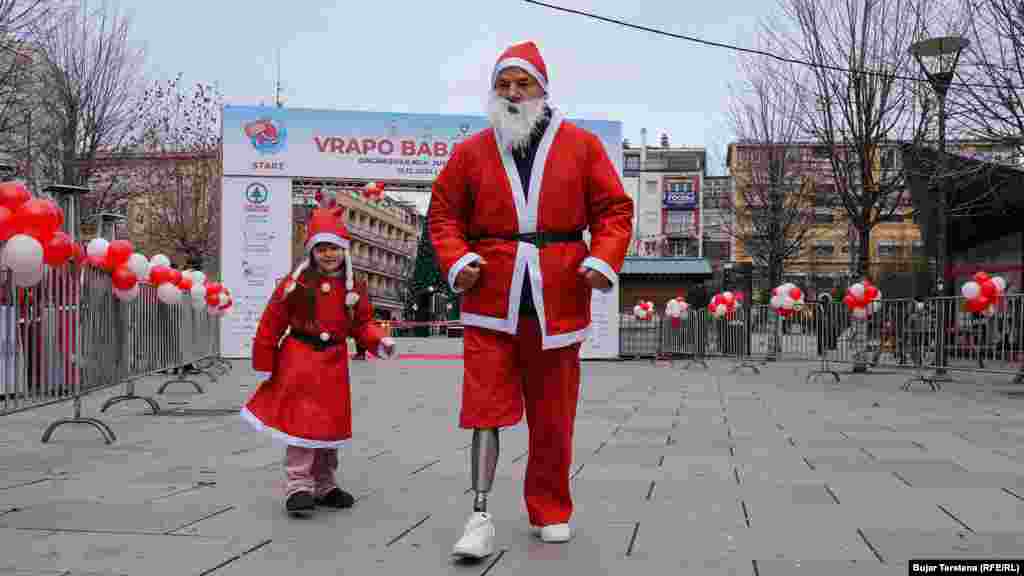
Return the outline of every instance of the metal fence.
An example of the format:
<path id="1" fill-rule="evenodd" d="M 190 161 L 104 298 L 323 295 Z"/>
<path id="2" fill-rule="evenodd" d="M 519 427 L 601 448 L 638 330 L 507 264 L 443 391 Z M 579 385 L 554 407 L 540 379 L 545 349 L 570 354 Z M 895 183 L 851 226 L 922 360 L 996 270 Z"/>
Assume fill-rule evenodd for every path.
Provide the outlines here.
<path id="1" fill-rule="evenodd" d="M 1012 375 L 1016 382 L 1024 382 L 1024 294 L 1006 297 L 992 316 L 986 316 L 967 312 L 963 298 L 935 298 L 924 301 L 901 299 L 880 301 L 866 320 L 853 319 L 842 302 L 811 304 L 789 318 L 783 318 L 765 305 L 743 308 L 724 318 L 716 319 L 706 310 L 691 310 L 687 318 L 675 320 L 660 316 L 641 321 L 629 313 L 620 316 L 620 355 L 627 358 L 676 359 L 702 360 L 707 357 L 733 358 L 738 366 L 758 371 L 758 364 L 768 360 L 821 362 L 808 377 L 823 374 L 841 378 L 831 364 L 848 364 L 856 371 L 865 371 L 870 367 L 902 368 L 914 371 L 906 386 L 920 380 L 936 390 L 952 371 Z"/>
<path id="2" fill-rule="evenodd" d="M 119 402 L 136 399 L 146 401 L 154 414 L 161 410 L 154 398 L 135 395 L 135 382 L 142 377 L 158 373 L 168 373 L 172 377 L 157 391 L 161 394 L 168 385 L 177 382 L 192 383 L 200 393 L 203 387 L 186 377 L 204 374 L 212 381 L 225 370 L 226 363 L 219 358 L 219 320 L 205 312 L 205 307 L 194 309 L 187 294 L 180 305 L 169 306 L 158 301 L 155 286 L 140 285 L 138 298 L 124 303 L 114 296 L 109 275 L 96 269 L 69 266 L 58 269 L 48 269 L 39 284 L 26 289 L 16 286 L 7 270 L 0 273 L 0 416 L 69 400 L 73 402 L 74 416 L 50 423 L 41 439 L 46 443 L 57 428 L 65 424 L 85 424 L 96 428 L 109 444 L 117 438 L 102 420 L 82 416 L 81 403 L 83 397 L 93 392 L 124 384 L 125 392 L 104 402 L 101 412 Z"/>

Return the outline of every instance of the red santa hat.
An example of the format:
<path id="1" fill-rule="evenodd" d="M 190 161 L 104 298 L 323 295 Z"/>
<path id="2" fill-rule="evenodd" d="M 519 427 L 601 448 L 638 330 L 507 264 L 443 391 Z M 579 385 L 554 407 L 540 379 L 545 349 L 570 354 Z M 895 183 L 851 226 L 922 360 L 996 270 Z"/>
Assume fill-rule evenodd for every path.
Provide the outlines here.
<path id="1" fill-rule="evenodd" d="M 354 291 L 350 246 L 352 238 L 343 222 L 344 208 L 337 207 L 333 208 L 318 208 L 313 211 L 309 221 L 306 240 L 304 246 L 307 258 L 303 260 L 291 275 L 285 290 L 286 295 L 294 290 L 298 279 L 309 264 L 312 258 L 312 249 L 318 244 L 325 243 L 332 244 L 342 249 L 344 253 L 346 280 L 346 289 L 349 293 L 346 297 L 346 304 L 351 307 L 358 301 L 358 296 Z"/>
<path id="2" fill-rule="evenodd" d="M 548 89 L 548 75 L 545 63 L 535 43 L 531 42 L 524 42 L 510 47 L 502 53 L 496 64 L 492 75 L 491 86 L 493 87 L 498 76 L 503 70 L 513 67 L 520 68 L 536 79 L 546 93 Z"/>

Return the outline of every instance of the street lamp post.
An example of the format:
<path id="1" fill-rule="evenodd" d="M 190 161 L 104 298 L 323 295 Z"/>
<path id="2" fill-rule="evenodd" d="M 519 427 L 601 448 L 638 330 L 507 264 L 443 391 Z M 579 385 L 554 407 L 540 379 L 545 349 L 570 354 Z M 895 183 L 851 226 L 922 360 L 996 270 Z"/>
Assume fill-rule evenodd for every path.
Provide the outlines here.
<path id="1" fill-rule="evenodd" d="M 946 155 L 946 95 L 953 79 L 960 55 L 969 44 L 968 40 L 954 36 L 925 39 L 912 45 L 909 50 L 919 64 L 938 98 L 939 120 L 939 151 L 938 194 L 934 221 L 935 231 L 935 275 L 934 292 L 937 297 L 952 296 L 952 278 L 946 279 L 948 248 L 947 230 L 948 226 L 947 185 L 948 159 Z M 939 337 L 936 342 L 936 365 L 935 378 L 947 380 L 945 329 L 948 321 L 947 316 L 952 312 L 950 303 L 942 301 L 938 307 L 937 324 Z"/>

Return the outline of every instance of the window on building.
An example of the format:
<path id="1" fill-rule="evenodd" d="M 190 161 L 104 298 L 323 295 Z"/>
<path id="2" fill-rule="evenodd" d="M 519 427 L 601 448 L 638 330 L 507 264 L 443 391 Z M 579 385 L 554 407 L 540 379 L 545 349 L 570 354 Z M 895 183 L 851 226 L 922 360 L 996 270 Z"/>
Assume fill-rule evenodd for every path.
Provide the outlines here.
<path id="1" fill-rule="evenodd" d="M 822 242 L 820 241 L 815 243 L 814 248 L 814 255 L 817 257 L 829 257 L 834 256 L 835 248 L 832 242 Z"/>
<path id="2" fill-rule="evenodd" d="M 688 234 L 695 231 L 695 220 L 693 211 L 685 210 L 673 210 L 668 212 L 666 217 L 664 234 Z"/>
<path id="3" fill-rule="evenodd" d="M 882 151 L 881 158 L 881 168 L 884 170 L 895 170 L 897 161 L 896 158 L 896 148 L 889 148 Z"/>
<path id="4" fill-rule="evenodd" d="M 836 202 L 835 189 L 835 184 L 820 184 L 815 187 L 815 207 L 825 208 L 834 206 Z"/>
<path id="5" fill-rule="evenodd" d="M 900 256 L 900 251 L 898 243 L 891 241 L 878 241 L 878 257 L 889 258 Z"/>
<path id="6" fill-rule="evenodd" d="M 727 261 L 731 258 L 730 251 L 730 242 L 710 241 L 704 241 L 703 246 L 703 253 L 705 258 L 711 261 Z"/>
<path id="7" fill-rule="evenodd" d="M 640 170 L 640 156 L 626 156 L 624 170 Z"/>

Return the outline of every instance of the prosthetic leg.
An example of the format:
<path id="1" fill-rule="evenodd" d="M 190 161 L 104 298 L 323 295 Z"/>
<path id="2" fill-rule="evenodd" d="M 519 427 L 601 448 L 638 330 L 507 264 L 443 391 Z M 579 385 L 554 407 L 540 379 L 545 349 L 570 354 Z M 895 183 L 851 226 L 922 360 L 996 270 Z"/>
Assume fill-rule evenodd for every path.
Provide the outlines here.
<path id="1" fill-rule="evenodd" d="M 475 429 L 473 435 L 471 460 L 472 488 L 474 495 L 474 512 L 487 512 L 487 497 L 493 485 L 499 453 L 499 431 L 495 429 Z"/>
<path id="2" fill-rule="evenodd" d="M 495 531 L 491 517 L 487 511 L 487 497 L 493 485 L 499 453 L 499 431 L 495 428 L 490 429 L 474 429 L 473 436 L 471 458 L 472 489 L 474 493 L 473 511 L 466 524 L 463 535 L 454 547 L 453 554 L 458 557 L 470 559 L 481 559 L 492 554 Z"/>

